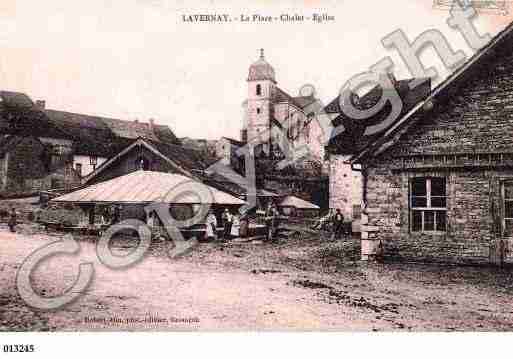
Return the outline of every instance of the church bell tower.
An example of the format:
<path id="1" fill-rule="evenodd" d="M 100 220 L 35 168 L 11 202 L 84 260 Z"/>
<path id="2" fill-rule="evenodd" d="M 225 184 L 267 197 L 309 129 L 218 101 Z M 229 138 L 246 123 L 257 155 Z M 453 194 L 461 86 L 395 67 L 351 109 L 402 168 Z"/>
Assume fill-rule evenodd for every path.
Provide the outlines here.
<path id="1" fill-rule="evenodd" d="M 260 48 L 260 55 L 258 60 L 250 66 L 247 80 L 248 86 L 248 93 L 246 107 L 245 125 L 246 129 L 247 142 L 254 144 L 255 149 L 259 149 L 258 151 L 264 151 L 268 153 L 270 146 L 270 132 L 271 120 L 273 117 L 273 106 L 272 99 L 276 83 L 274 70 L 272 66 L 266 62 L 264 55 L 264 50 Z M 256 150 L 255 155 L 259 155 Z"/>

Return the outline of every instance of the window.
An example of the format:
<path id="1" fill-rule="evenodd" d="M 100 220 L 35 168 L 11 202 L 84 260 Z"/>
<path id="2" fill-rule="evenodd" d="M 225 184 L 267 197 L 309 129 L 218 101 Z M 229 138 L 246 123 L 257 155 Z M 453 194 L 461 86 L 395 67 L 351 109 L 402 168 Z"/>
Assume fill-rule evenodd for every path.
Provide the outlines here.
<path id="1" fill-rule="evenodd" d="M 150 170 L 150 162 L 146 157 L 142 156 L 141 156 L 139 157 L 138 157 L 135 163 L 135 168 L 139 170 L 143 170 L 146 171 Z"/>
<path id="2" fill-rule="evenodd" d="M 256 109 L 258 115 L 259 114 L 261 113 L 261 109 L 259 108 Z"/>
<path id="3" fill-rule="evenodd" d="M 413 178 L 410 183 L 410 205 L 411 211 L 410 220 L 412 232 L 446 232 L 447 207 L 446 186 L 446 179 L 443 177 L 420 177 L 418 178 Z"/>
<path id="4" fill-rule="evenodd" d="M 257 96 L 261 96 L 262 92 L 262 89 L 260 84 L 257 84 L 256 87 L 256 94 Z"/>
<path id="5" fill-rule="evenodd" d="M 80 163 L 76 163 L 75 166 L 76 173 L 80 176 L 82 176 L 82 164 Z"/>
<path id="6" fill-rule="evenodd" d="M 69 152 L 67 147 L 68 146 L 57 144 L 53 146 L 53 153 L 55 156 L 59 156 L 64 155 Z"/>
<path id="7" fill-rule="evenodd" d="M 513 181 L 507 181 L 503 183 L 503 188 L 502 193 L 504 213 L 503 225 L 504 229 L 504 235 L 509 236 L 513 234 Z"/>

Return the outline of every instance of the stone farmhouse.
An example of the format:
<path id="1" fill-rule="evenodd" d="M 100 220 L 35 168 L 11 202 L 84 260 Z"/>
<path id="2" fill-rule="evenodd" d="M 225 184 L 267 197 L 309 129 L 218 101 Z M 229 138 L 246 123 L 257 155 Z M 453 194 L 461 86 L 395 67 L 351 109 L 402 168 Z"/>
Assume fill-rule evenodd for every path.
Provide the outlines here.
<path id="1" fill-rule="evenodd" d="M 427 261 L 486 263 L 511 261 L 511 239 L 513 235 L 513 25 L 510 25 L 414 107 L 408 115 L 404 116 L 384 133 L 365 144 L 350 159 L 351 165 L 361 165 L 368 222 L 362 234 L 362 257 L 367 260 L 379 255 Z"/>
<path id="2" fill-rule="evenodd" d="M 156 125 L 151 119 L 149 123 L 121 120 L 46 109 L 43 101 L 33 102 L 26 94 L 6 91 L 0 91 L 0 196 L 24 195 L 46 190 L 68 190 L 80 185 L 83 178 L 91 173 L 103 163 L 139 138 L 143 138 L 156 143 L 181 144 L 168 126 Z"/>

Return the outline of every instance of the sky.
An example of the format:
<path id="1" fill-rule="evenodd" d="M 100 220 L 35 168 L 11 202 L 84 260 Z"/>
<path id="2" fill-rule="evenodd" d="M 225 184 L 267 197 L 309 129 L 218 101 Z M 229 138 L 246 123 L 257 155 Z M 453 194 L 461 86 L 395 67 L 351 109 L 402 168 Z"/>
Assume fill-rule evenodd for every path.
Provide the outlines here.
<path id="1" fill-rule="evenodd" d="M 45 100 L 48 108 L 146 122 L 153 117 L 156 123 L 169 125 L 179 137 L 216 139 L 222 136 L 238 138 L 242 123 L 242 104 L 247 95 L 247 77 L 249 65 L 258 59 L 259 49 L 264 47 L 266 59 L 275 69 L 278 86 L 295 96 L 304 84 L 314 84 L 318 98 L 326 104 L 337 95 L 342 85 L 353 76 L 364 71 L 387 55 L 391 56 L 395 64 L 396 78 L 411 77 L 397 53 L 382 46 L 381 38 L 400 28 L 412 40 L 426 30 L 437 29 L 447 37 L 455 50 L 462 49 L 469 57 L 472 53 L 460 34 L 447 26 L 448 11 L 433 8 L 433 0 L 245 0 L 202 1 L 154 0 L 90 0 L 86 1 L 54 0 L 1 0 L 0 5 L 0 89 L 23 92 L 35 100 Z M 228 14 L 233 17 L 255 14 L 277 16 L 284 14 L 309 16 L 314 13 L 333 15 L 336 21 L 321 23 L 199 23 L 182 22 L 182 15 L 207 14 Z M 484 11 L 473 21 L 480 33 L 495 34 L 513 20 L 513 6 L 506 15 Z M 445 77 L 448 73 L 430 49 L 421 56 L 427 65 L 435 65 Z"/>

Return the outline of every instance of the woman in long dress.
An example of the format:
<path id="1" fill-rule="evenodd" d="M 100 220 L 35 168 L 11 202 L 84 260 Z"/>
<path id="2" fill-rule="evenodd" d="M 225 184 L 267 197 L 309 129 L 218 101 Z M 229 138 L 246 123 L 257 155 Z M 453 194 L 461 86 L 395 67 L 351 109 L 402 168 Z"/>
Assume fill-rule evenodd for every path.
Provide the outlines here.
<path id="1" fill-rule="evenodd" d="M 231 236 L 236 238 L 240 236 L 240 222 L 239 215 L 235 214 L 232 218 Z"/>
<path id="2" fill-rule="evenodd" d="M 213 212 L 214 211 L 209 211 L 209 212 L 206 219 L 206 238 L 209 240 L 216 240 L 217 236 L 217 229 L 216 231 L 217 225 L 217 220 Z"/>

